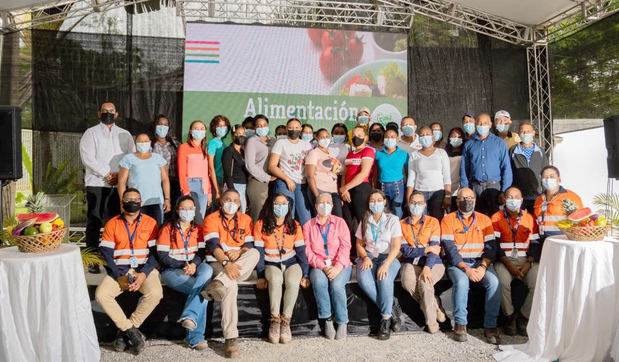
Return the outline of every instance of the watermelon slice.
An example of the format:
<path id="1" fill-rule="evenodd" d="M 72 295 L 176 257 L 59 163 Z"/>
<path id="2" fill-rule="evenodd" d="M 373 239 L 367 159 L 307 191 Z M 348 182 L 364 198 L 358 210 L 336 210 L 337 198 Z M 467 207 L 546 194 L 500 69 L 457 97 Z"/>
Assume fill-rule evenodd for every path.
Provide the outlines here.
<path id="1" fill-rule="evenodd" d="M 35 223 L 38 224 L 45 222 L 51 222 L 60 216 L 56 213 L 29 213 L 27 214 L 23 214 L 17 215 L 18 222 L 22 222 L 31 219 L 36 219 Z"/>
<path id="2" fill-rule="evenodd" d="M 579 209 L 570 214 L 568 217 L 569 220 L 575 223 L 579 222 L 583 220 L 584 220 L 592 215 L 592 211 L 590 208 L 586 207 L 586 208 Z"/>

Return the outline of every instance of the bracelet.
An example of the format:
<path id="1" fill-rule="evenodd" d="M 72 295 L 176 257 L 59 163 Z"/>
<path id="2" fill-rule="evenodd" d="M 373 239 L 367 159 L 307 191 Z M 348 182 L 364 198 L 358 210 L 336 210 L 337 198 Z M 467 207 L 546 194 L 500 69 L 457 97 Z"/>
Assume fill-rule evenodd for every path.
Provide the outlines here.
<path id="1" fill-rule="evenodd" d="M 486 270 L 487 270 L 487 266 L 482 263 L 479 265 L 479 266 L 485 269 Z"/>

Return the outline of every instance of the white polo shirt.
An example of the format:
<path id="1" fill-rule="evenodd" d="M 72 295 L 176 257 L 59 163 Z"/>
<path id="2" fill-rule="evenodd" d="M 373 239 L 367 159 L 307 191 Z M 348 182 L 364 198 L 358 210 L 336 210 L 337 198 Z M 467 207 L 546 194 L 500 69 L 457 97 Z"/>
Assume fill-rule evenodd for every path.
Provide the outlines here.
<path id="1" fill-rule="evenodd" d="M 381 216 L 380 220 L 376 222 L 373 216 L 368 218 L 365 232 L 362 234 L 362 223 L 360 223 L 355 235 L 356 237 L 365 241 L 365 248 L 369 256 L 375 256 L 379 254 L 384 254 L 389 253 L 392 239 L 398 237 L 402 237 L 402 233 L 400 221 L 396 215 L 384 212 Z"/>
<path id="2" fill-rule="evenodd" d="M 397 143 L 397 146 L 408 153 L 411 154 L 422 149 L 422 147 L 419 141 L 420 137 L 415 133 L 414 136 L 414 140 L 410 143 L 404 141 L 400 138 Z"/>

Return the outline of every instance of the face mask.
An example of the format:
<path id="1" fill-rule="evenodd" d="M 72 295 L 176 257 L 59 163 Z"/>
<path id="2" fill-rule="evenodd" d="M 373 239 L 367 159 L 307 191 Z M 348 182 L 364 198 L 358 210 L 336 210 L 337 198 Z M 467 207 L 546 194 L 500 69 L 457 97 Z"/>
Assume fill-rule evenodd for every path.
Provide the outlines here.
<path id="1" fill-rule="evenodd" d="M 140 202 L 130 201 L 126 202 L 123 202 L 123 209 L 125 212 L 132 213 L 137 212 L 141 207 Z"/>
<path id="2" fill-rule="evenodd" d="M 547 191 L 549 190 L 553 190 L 557 187 L 558 183 L 557 179 L 551 178 L 545 178 L 541 180 L 542 187 Z"/>
<path id="3" fill-rule="evenodd" d="M 234 143 L 238 145 L 244 145 L 246 143 L 247 137 L 245 136 L 236 136 L 234 140 Z"/>
<path id="4" fill-rule="evenodd" d="M 383 138 L 384 137 L 382 133 L 378 132 L 375 132 L 370 134 L 370 139 L 374 142 L 380 142 Z"/>
<path id="5" fill-rule="evenodd" d="M 522 204 L 522 200 L 518 199 L 506 199 L 506 201 L 505 201 L 507 209 L 511 211 L 516 211 L 520 210 L 521 204 Z"/>
<path id="6" fill-rule="evenodd" d="M 301 131 L 299 130 L 288 130 L 287 133 L 288 138 L 294 140 L 298 139 L 301 133 Z"/>
<path id="7" fill-rule="evenodd" d="M 426 148 L 431 146 L 434 142 L 433 136 L 423 136 L 419 138 L 419 141 L 422 146 L 422 147 Z"/>
<path id="8" fill-rule="evenodd" d="M 195 215 L 195 209 L 191 210 L 179 210 L 179 218 L 184 222 L 190 222 L 194 219 Z"/>
<path id="9" fill-rule="evenodd" d="M 469 213 L 473 211 L 475 205 L 474 200 L 462 200 L 458 201 L 458 208 L 461 213 Z"/>
<path id="10" fill-rule="evenodd" d="M 490 128 L 489 126 L 477 126 L 476 129 L 477 133 L 481 136 L 485 136 L 488 135 Z"/>
<path id="11" fill-rule="evenodd" d="M 369 117 L 364 115 L 356 117 L 359 124 L 365 124 L 369 123 Z"/>
<path id="12" fill-rule="evenodd" d="M 313 137 L 313 134 L 302 134 L 301 137 L 301 139 L 308 142 L 312 141 Z"/>
<path id="13" fill-rule="evenodd" d="M 442 131 L 438 130 L 434 130 L 433 133 L 434 138 L 436 142 L 440 141 L 442 138 Z"/>
<path id="14" fill-rule="evenodd" d="M 355 137 L 353 137 L 352 142 L 355 147 L 357 147 L 363 144 L 364 140 L 363 138 Z"/>
<path id="15" fill-rule="evenodd" d="M 255 134 L 261 137 L 267 136 L 269 132 L 269 127 L 259 127 L 261 128 L 257 128 L 255 132 L 257 133 Z"/>
<path id="16" fill-rule="evenodd" d="M 397 141 L 395 138 L 385 138 L 384 140 L 384 144 L 387 149 L 392 149 L 396 147 Z"/>
<path id="17" fill-rule="evenodd" d="M 167 136 L 169 129 L 169 127 L 164 125 L 157 125 L 155 128 L 155 132 L 157 136 L 161 138 L 165 138 Z"/>
<path id="18" fill-rule="evenodd" d="M 216 134 L 217 136 L 222 138 L 225 137 L 228 132 L 228 127 L 217 127 L 216 130 Z"/>
<path id="19" fill-rule="evenodd" d="M 334 143 L 339 144 L 341 144 L 345 142 L 346 135 L 333 135 L 332 138 Z"/>
<path id="20" fill-rule="evenodd" d="M 403 134 L 407 137 L 411 137 L 415 132 L 415 126 L 409 125 L 405 125 L 407 126 L 402 127 L 402 130 Z"/>
<path id="21" fill-rule="evenodd" d="M 533 138 L 534 138 L 533 134 L 527 133 L 529 134 L 520 134 L 520 137 L 523 144 L 529 144 L 533 142 Z"/>
<path id="22" fill-rule="evenodd" d="M 286 135 L 278 135 L 277 137 L 278 141 L 280 139 L 286 139 L 289 137 Z"/>
<path id="23" fill-rule="evenodd" d="M 138 153 L 147 153 L 150 151 L 151 147 L 151 143 L 149 142 L 139 142 L 137 143 L 136 144 L 136 149 Z"/>
<path id="24" fill-rule="evenodd" d="M 246 137 L 249 138 L 255 135 L 255 131 L 252 129 L 246 129 Z"/>
<path id="25" fill-rule="evenodd" d="M 332 204 L 326 203 L 319 203 L 317 209 L 319 215 L 325 216 L 329 216 L 331 213 L 333 206 Z"/>
<path id="26" fill-rule="evenodd" d="M 462 138 L 456 138 L 454 137 L 449 139 L 450 145 L 453 147 L 459 147 L 461 146 L 463 142 Z"/>
<path id="27" fill-rule="evenodd" d="M 504 133 L 508 131 L 509 127 L 509 125 L 507 124 L 497 124 L 495 127 L 498 132 L 500 133 Z"/>
<path id="28" fill-rule="evenodd" d="M 329 144 L 330 146 L 331 140 L 328 138 L 323 138 L 318 140 L 318 145 L 323 148 L 328 148 Z"/>
<path id="29" fill-rule="evenodd" d="M 275 204 L 273 207 L 274 209 L 274 213 L 276 217 L 281 218 L 286 216 L 288 212 L 288 205 L 279 204 Z"/>
<path id="30" fill-rule="evenodd" d="M 374 214 L 378 214 L 382 212 L 383 212 L 385 204 L 383 203 L 385 202 L 371 202 L 369 205 L 369 207 L 370 211 Z"/>
<path id="31" fill-rule="evenodd" d="M 423 212 L 425 208 L 425 206 L 423 205 L 419 205 L 411 204 L 410 206 L 409 204 L 409 209 L 412 215 L 417 216 L 421 215 Z"/>
<path id="32" fill-rule="evenodd" d="M 191 133 L 193 139 L 197 141 L 200 141 L 205 138 L 206 135 L 206 131 L 204 130 L 192 130 Z"/>
<path id="33" fill-rule="evenodd" d="M 105 112 L 107 113 L 102 113 L 100 114 L 100 118 L 101 122 L 107 125 L 112 124 L 115 122 L 114 118 L 115 114 L 113 113 L 109 113 Z"/>
<path id="34" fill-rule="evenodd" d="M 225 202 L 222 207 L 224 212 L 228 214 L 235 214 L 237 211 L 239 207 L 239 205 L 233 202 Z"/>
<path id="35" fill-rule="evenodd" d="M 475 131 L 475 127 L 474 123 L 466 123 L 463 125 L 463 129 L 468 135 L 472 135 Z"/>

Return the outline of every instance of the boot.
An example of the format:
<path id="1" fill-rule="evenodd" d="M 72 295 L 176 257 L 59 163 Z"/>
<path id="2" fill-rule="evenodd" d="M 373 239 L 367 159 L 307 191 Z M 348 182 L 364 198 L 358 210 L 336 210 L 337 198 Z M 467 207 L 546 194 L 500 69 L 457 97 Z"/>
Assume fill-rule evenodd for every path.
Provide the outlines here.
<path id="1" fill-rule="evenodd" d="M 437 321 L 440 323 L 442 323 L 446 321 L 446 314 L 442 306 L 441 299 L 438 297 L 434 297 L 436 298 L 437 306 L 438 306 L 437 311 Z"/>
<path id="2" fill-rule="evenodd" d="M 527 334 L 527 330 L 528 320 L 524 315 L 519 312 L 516 319 L 517 332 L 522 335 L 524 336 L 528 336 Z"/>
<path id="3" fill-rule="evenodd" d="M 431 324 L 427 325 L 427 329 L 428 333 L 433 334 L 434 334 L 439 331 L 439 324 L 437 323 L 433 324 Z"/>
<path id="4" fill-rule="evenodd" d="M 398 332 L 400 329 L 402 325 L 402 310 L 397 300 L 397 299 L 394 298 L 392 310 L 392 315 L 391 320 L 390 327 L 393 332 Z"/>
<path id="5" fill-rule="evenodd" d="M 192 347 L 192 348 L 198 351 L 200 351 L 204 350 L 208 348 L 208 343 L 207 341 L 203 341 Z"/>
<path id="6" fill-rule="evenodd" d="M 284 344 L 289 342 L 292 338 L 290 326 L 290 320 L 291 318 L 284 315 L 282 315 L 280 319 L 281 328 L 280 331 L 280 343 Z"/>
<path id="7" fill-rule="evenodd" d="M 223 300 L 225 296 L 227 291 L 223 284 L 218 280 L 214 280 L 200 293 L 203 298 L 210 301 L 215 301 L 219 302 Z"/>
<path id="8" fill-rule="evenodd" d="M 240 350 L 236 338 L 231 338 L 233 339 L 226 339 L 225 342 L 225 357 L 228 358 L 235 358 L 240 356 Z"/>
<path id="9" fill-rule="evenodd" d="M 463 342 L 467 341 L 467 330 L 466 325 L 455 324 L 454 331 L 454 340 L 455 340 L 459 342 Z"/>
<path id="10" fill-rule="evenodd" d="M 379 340 L 387 340 L 390 338 L 391 328 L 391 319 L 381 319 L 378 337 Z"/>
<path id="11" fill-rule="evenodd" d="M 347 325 L 345 322 L 344 324 L 340 324 L 338 325 L 335 337 L 336 340 L 345 340 L 347 335 Z"/>
<path id="12" fill-rule="evenodd" d="M 496 345 L 500 344 L 500 336 L 499 332 L 497 328 L 485 328 L 484 334 L 487 340 L 487 343 Z"/>
<path id="13" fill-rule="evenodd" d="M 124 332 L 124 333 L 128 340 L 129 344 L 131 346 L 134 353 L 137 354 L 141 353 L 145 347 L 145 339 L 141 332 L 137 328 L 133 327 Z"/>
<path id="14" fill-rule="evenodd" d="M 114 343 L 114 347 L 115 351 L 120 352 L 126 351 L 125 350 L 127 346 L 127 341 L 125 336 L 124 333 L 119 330 L 117 333 L 117 335 L 116 339 Z"/>
<path id="15" fill-rule="evenodd" d="M 327 339 L 332 340 L 335 338 L 336 332 L 334 326 L 333 320 L 330 318 L 326 320 L 325 321 L 325 335 Z"/>
<path id="16" fill-rule="evenodd" d="M 278 315 L 272 315 L 270 320 L 270 324 L 269 328 L 268 337 L 269 342 L 275 344 L 279 343 L 280 338 L 281 328 L 280 324 L 281 324 L 280 316 Z"/>
<path id="17" fill-rule="evenodd" d="M 507 316 L 505 320 L 503 328 L 504 328 L 504 333 L 507 335 L 512 336 L 516 335 L 517 331 L 516 324 L 516 315 L 514 314 L 510 314 L 512 315 Z"/>

